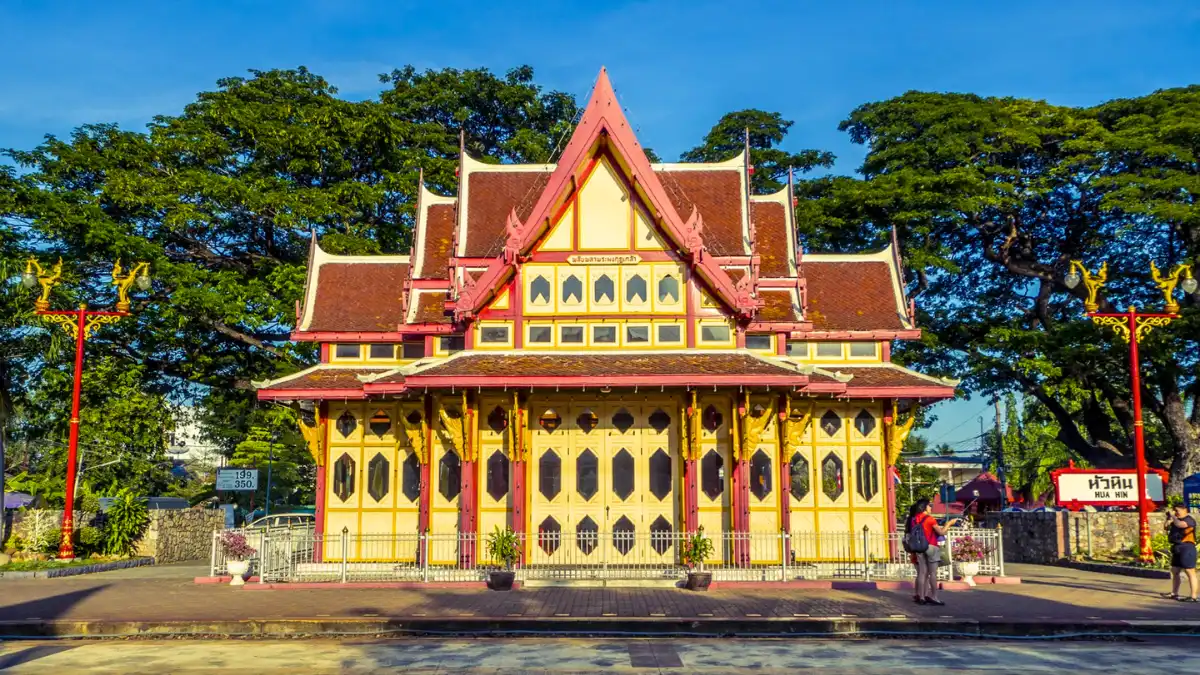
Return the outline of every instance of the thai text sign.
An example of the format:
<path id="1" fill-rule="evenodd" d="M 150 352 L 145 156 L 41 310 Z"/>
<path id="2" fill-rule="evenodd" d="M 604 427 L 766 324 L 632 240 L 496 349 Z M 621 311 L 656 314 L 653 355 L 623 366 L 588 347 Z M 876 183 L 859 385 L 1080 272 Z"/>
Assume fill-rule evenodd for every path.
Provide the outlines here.
<path id="1" fill-rule="evenodd" d="M 1056 500 L 1061 507 L 1069 504 L 1117 506 L 1122 505 L 1137 506 L 1137 480 L 1135 472 L 1131 470 L 1091 470 L 1075 469 L 1052 472 L 1056 490 Z M 1146 474 L 1146 496 L 1151 502 L 1164 502 L 1164 478 L 1159 472 L 1151 471 Z"/>
<path id="2" fill-rule="evenodd" d="M 636 264 L 641 262 L 641 257 L 636 254 L 592 254 L 588 255 L 570 255 L 567 259 L 568 263 L 572 265 L 619 265 Z"/>
<path id="3" fill-rule="evenodd" d="M 255 491 L 258 487 L 258 469 L 232 468 L 226 467 L 217 469 L 216 491 Z"/>

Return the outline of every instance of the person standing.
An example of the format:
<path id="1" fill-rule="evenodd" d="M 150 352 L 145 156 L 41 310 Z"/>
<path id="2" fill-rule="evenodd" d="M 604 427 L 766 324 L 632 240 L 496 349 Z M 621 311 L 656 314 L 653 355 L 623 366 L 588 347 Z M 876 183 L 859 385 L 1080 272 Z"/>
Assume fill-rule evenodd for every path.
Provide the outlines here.
<path id="1" fill-rule="evenodd" d="M 1171 548 L 1171 567 L 1172 591 L 1163 595 L 1167 598 L 1187 602 L 1197 602 L 1198 585 L 1196 572 L 1197 554 L 1195 534 L 1196 522 L 1189 512 L 1188 505 L 1181 503 L 1168 510 L 1165 528 Z M 1189 585 L 1189 596 L 1179 596 L 1181 577 L 1186 574 Z"/>
<path id="2" fill-rule="evenodd" d="M 916 568 L 915 591 L 914 600 L 917 604 L 941 606 L 946 604 L 938 599 L 938 590 L 937 571 L 941 561 L 942 550 L 938 545 L 938 538 L 945 535 L 948 530 L 960 521 L 956 520 L 948 522 L 945 526 L 940 526 L 931 513 L 932 506 L 928 499 L 918 499 L 911 507 L 905 529 L 905 547 L 910 553 L 910 559 Z M 920 531 L 921 536 L 912 537 L 913 531 Z"/>

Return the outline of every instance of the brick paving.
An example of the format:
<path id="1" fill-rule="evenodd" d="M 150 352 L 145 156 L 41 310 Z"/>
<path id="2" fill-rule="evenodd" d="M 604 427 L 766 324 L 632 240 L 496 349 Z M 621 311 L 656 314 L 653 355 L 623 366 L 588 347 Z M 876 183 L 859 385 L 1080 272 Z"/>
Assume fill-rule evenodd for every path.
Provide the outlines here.
<path id="1" fill-rule="evenodd" d="M 915 606 L 908 591 L 725 587 L 701 594 L 677 589 L 613 588 L 540 588 L 501 593 L 487 591 L 478 586 L 462 588 L 435 587 L 392 589 L 347 587 L 296 590 L 243 590 L 224 585 L 192 583 L 192 578 L 106 574 L 66 578 L 0 581 L 0 621 L 59 620 L 94 621 L 219 621 L 251 619 L 380 618 L 625 618 L 651 619 L 662 617 L 714 619 L 829 617 L 1035 621 L 1140 620 L 1200 620 L 1200 606 L 1163 600 L 1157 594 L 1167 589 L 1167 582 L 1048 567 L 1011 565 L 1008 573 L 1022 577 L 1024 583 L 942 593 L 946 607 Z"/>

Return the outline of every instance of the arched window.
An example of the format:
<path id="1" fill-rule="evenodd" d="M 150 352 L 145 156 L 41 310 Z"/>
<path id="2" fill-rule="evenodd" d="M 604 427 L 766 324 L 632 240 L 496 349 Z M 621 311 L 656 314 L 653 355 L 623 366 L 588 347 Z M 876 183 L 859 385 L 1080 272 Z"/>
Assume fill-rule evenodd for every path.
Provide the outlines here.
<path id="1" fill-rule="evenodd" d="M 672 274 L 667 274 L 658 281 L 658 300 L 662 302 L 678 303 L 680 295 L 679 282 Z"/>
<path id="2" fill-rule="evenodd" d="M 551 297 L 551 288 L 550 283 L 543 275 L 537 275 L 532 281 L 530 285 L 530 291 L 531 301 L 535 304 L 549 304 Z"/>
<path id="3" fill-rule="evenodd" d="M 637 302 L 642 303 L 646 302 L 648 297 L 647 290 L 647 284 L 645 278 L 639 274 L 635 274 L 628 279 L 626 283 L 626 302 Z"/>
<path id="4" fill-rule="evenodd" d="M 562 301 L 565 303 L 577 304 L 583 302 L 583 285 L 581 280 L 578 276 L 570 275 L 563 281 L 562 288 Z"/>
<path id="5" fill-rule="evenodd" d="M 595 280 L 594 287 L 594 302 L 601 303 L 609 304 L 615 301 L 615 285 L 611 276 L 607 274 L 603 274 Z"/>

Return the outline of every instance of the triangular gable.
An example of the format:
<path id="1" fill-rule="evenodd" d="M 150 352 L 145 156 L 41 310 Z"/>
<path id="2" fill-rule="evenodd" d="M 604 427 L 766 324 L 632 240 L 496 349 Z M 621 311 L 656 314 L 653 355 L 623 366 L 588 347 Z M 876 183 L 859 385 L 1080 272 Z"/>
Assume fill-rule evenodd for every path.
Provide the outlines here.
<path id="1" fill-rule="evenodd" d="M 666 235 L 680 252 L 691 261 L 693 270 L 721 301 L 736 313 L 746 317 L 752 316 L 759 304 L 753 296 L 753 283 L 749 278 L 736 285 L 706 252 L 701 235 L 704 223 L 695 209 L 685 221 L 677 212 L 645 155 L 620 107 L 606 70 L 602 68 L 588 104 L 544 190 L 527 218 L 522 222 L 514 211 L 509 214 L 506 225 L 506 242 L 500 259 L 492 263 L 477 283 L 459 289 L 455 312 L 459 319 L 473 316 L 512 274 L 520 258 L 526 255 L 549 227 L 555 205 L 575 185 L 578 171 L 603 137 L 617 160 L 624 163 L 630 179 L 644 196 Z"/>

